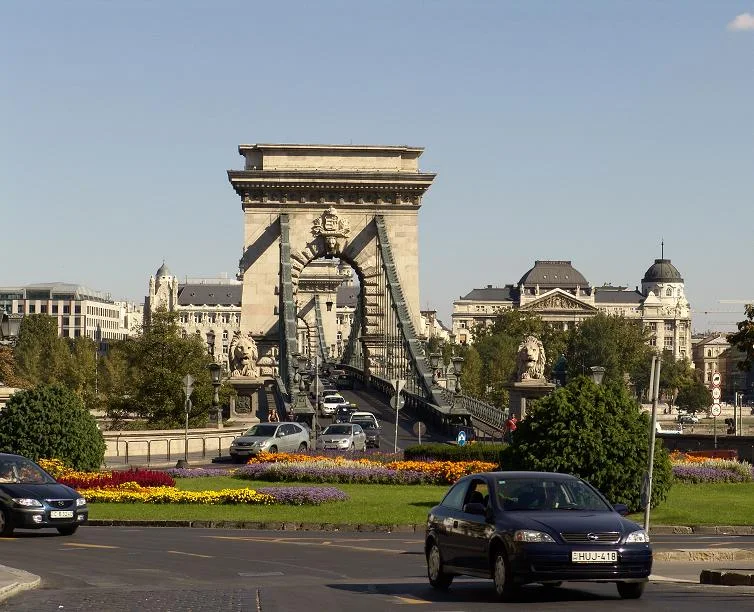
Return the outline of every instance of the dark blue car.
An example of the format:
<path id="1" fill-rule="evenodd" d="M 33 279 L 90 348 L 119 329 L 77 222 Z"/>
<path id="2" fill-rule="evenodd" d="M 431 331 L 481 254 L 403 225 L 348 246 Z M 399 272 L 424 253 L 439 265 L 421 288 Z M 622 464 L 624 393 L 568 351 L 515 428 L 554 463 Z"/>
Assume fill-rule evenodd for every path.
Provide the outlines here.
<path id="1" fill-rule="evenodd" d="M 86 523 L 88 518 L 88 508 L 85 498 L 68 486 L 59 483 L 33 461 L 18 455 L 0 453 L 0 537 L 10 536 L 15 528 L 37 529 L 42 528 L 56 528 L 61 535 L 73 535 L 79 526 Z"/>
<path id="2" fill-rule="evenodd" d="M 434 588 L 447 589 L 456 575 L 467 575 L 492 579 L 500 599 L 511 599 L 522 584 L 537 583 L 556 588 L 564 581 L 585 581 L 616 582 L 620 597 L 633 599 L 641 597 L 652 568 L 652 551 L 647 533 L 637 524 L 625 518 L 627 507 L 619 504 L 614 507 L 589 483 L 570 475 L 545 472 L 491 472 L 466 476 L 453 485 L 440 503 L 429 511 L 425 544 L 429 582 Z"/>

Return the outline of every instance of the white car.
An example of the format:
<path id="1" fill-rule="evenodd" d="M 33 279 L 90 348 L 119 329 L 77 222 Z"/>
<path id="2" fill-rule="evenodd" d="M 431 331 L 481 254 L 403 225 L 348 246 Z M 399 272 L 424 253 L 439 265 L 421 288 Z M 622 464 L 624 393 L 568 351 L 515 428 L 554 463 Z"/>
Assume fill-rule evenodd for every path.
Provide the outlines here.
<path id="1" fill-rule="evenodd" d="M 327 426 L 319 437 L 317 443 L 318 448 L 324 450 L 358 450 L 362 451 L 366 450 L 366 434 L 358 424 L 346 423 L 340 423 Z"/>
<path id="2" fill-rule="evenodd" d="M 321 399 L 320 404 L 320 413 L 324 416 L 330 416 L 334 414 L 338 405 L 346 403 L 346 400 L 340 395 L 334 394 L 336 395 L 330 395 Z"/>
<path id="3" fill-rule="evenodd" d="M 357 411 L 350 414 L 349 421 L 353 423 L 357 422 L 364 426 L 364 422 L 370 423 L 374 428 L 379 428 L 379 423 L 376 417 L 373 413 L 369 412 L 361 411 Z"/>

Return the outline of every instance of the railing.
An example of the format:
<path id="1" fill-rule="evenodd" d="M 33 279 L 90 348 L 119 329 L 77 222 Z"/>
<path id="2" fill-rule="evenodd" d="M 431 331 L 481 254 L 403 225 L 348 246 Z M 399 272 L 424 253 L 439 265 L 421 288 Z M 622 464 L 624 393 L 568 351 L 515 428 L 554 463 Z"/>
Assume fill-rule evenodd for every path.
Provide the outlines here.
<path id="1" fill-rule="evenodd" d="M 328 355 L 325 340 L 322 317 L 321 311 L 320 296 L 317 294 L 314 301 L 315 309 L 315 315 L 317 330 L 318 342 L 317 344 L 320 357 L 320 363 L 326 363 L 328 360 Z"/>
<path id="2" fill-rule="evenodd" d="M 288 214 L 281 214 L 279 218 L 280 228 L 280 263 L 279 330 L 280 356 L 279 360 L 280 374 L 285 386 L 289 393 L 293 391 L 293 355 L 296 351 L 297 343 L 295 305 L 293 299 L 293 288 L 292 281 L 289 218 Z"/>
<path id="3" fill-rule="evenodd" d="M 115 455 L 105 455 L 105 461 L 109 463 L 113 462 L 128 465 L 135 457 L 140 462 L 142 457 L 146 457 L 146 464 L 170 462 L 174 459 L 183 458 L 186 452 L 186 445 L 188 441 L 188 454 L 195 456 L 201 452 L 201 459 L 206 459 L 209 453 L 213 456 L 221 457 L 224 449 L 229 449 L 231 441 L 243 432 L 240 430 L 236 432 L 229 432 L 221 434 L 186 435 L 179 435 L 174 432 L 166 435 L 155 434 L 151 437 L 133 437 L 127 434 L 120 434 L 115 436 Z M 131 438 L 124 440 L 120 438 Z"/>
<path id="4" fill-rule="evenodd" d="M 288 420 L 291 413 L 291 405 L 290 396 L 284 382 L 280 376 L 276 376 L 274 380 L 274 392 L 278 414 L 282 420 Z"/>

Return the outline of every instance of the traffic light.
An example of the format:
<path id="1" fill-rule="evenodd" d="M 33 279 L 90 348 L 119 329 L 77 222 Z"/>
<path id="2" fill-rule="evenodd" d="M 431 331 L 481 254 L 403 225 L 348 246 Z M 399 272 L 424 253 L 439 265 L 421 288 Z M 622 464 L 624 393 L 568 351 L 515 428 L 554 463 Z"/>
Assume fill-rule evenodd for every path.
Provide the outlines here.
<path id="1" fill-rule="evenodd" d="M 735 422 L 734 418 L 725 418 L 725 423 L 727 427 L 727 434 L 730 435 L 735 435 Z"/>

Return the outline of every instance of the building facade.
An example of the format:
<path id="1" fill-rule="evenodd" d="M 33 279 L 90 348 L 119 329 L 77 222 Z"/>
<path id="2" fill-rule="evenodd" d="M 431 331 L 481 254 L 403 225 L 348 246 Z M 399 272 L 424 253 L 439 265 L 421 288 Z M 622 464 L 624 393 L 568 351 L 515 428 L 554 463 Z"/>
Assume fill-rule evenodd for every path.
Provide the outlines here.
<path id="1" fill-rule="evenodd" d="M 472 329 L 478 325 L 491 325 L 502 312 L 513 309 L 534 313 L 550 324 L 566 330 L 601 312 L 640 320 L 650 333 L 650 344 L 660 350 L 669 350 L 678 358 L 691 359 L 691 308 L 686 298 L 683 278 L 669 259 L 661 258 L 654 261 L 642 278 L 641 286 L 631 290 L 625 287 L 607 285 L 592 287 L 584 276 L 567 261 L 535 261 L 535 265 L 522 276 L 517 284 L 475 289 L 453 303 L 452 332 L 458 343 L 473 343 Z"/>
<path id="2" fill-rule="evenodd" d="M 140 305 L 121 301 L 113 301 L 109 293 L 93 290 L 81 285 L 65 283 L 40 283 L 16 287 L 0 287 L 0 309 L 9 313 L 25 315 L 44 314 L 51 316 L 57 320 L 59 336 L 66 338 L 88 337 L 101 344 L 106 345 L 111 341 L 123 339 L 136 331 L 141 324 L 142 309 Z"/>

